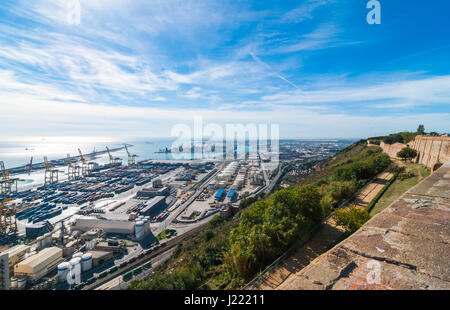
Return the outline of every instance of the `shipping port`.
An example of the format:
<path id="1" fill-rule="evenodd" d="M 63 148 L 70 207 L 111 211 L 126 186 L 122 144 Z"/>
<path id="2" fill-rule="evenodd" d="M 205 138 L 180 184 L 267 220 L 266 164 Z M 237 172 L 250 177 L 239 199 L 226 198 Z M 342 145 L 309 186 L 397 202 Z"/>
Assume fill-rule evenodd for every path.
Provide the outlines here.
<path id="1" fill-rule="evenodd" d="M 45 157 L 43 165 L 29 165 L 29 169 L 45 174 L 45 183 L 25 189 L 12 188 L 2 193 L 0 200 L 2 213 L 2 231 L 0 235 L 0 257 L 6 268 L 2 280 L 2 287 L 9 289 L 54 289 L 59 290 L 96 288 L 108 281 L 118 281 L 123 284 L 146 271 L 151 272 L 151 262 L 158 262 L 170 252 L 178 241 L 201 228 L 217 214 L 227 218 L 237 211 L 239 200 L 258 193 L 275 181 L 268 177 L 271 173 L 263 169 L 263 161 L 259 156 L 251 159 L 247 157 L 234 160 L 215 159 L 201 160 L 148 160 L 136 161 L 137 155 L 131 153 L 125 144 L 128 158 L 125 162 L 112 154 L 119 149 L 108 149 L 104 152 L 109 158 L 109 163 L 97 165 L 94 154 L 84 155 L 79 150 L 79 156 L 67 156 L 66 160 L 48 161 Z M 12 178 L 15 169 L 2 169 L 2 183 L 15 184 L 21 180 Z"/>

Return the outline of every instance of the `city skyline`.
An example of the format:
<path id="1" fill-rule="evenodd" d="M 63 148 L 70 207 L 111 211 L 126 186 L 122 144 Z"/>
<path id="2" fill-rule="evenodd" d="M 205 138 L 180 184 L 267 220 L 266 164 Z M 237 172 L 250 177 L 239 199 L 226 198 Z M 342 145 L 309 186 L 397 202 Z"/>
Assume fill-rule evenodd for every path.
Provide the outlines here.
<path id="1" fill-rule="evenodd" d="M 450 119 L 450 82 L 448 54 L 450 47 L 439 31 L 450 28 L 445 12 L 450 5 L 441 0 L 425 5 L 420 1 L 381 1 L 381 25 L 369 25 L 366 21 L 366 0 L 356 4 L 350 1 L 320 0 L 274 2 L 270 1 L 207 1 L 107 1 L 7 1 L 0 3 L 0 99 L 2 103 L 1 138 L 21 136 L 134 137 L 170 137 L 170 129 L 179 122 L 192 126 L 194 116 L 202 116 L 206 123 L 276 123 L 280 125 L 280 138 L 356 138 L 374 136 L 402 130 L 415 130 L 418 124 L 424 124 L 427 131 L 447 132 Z"/>

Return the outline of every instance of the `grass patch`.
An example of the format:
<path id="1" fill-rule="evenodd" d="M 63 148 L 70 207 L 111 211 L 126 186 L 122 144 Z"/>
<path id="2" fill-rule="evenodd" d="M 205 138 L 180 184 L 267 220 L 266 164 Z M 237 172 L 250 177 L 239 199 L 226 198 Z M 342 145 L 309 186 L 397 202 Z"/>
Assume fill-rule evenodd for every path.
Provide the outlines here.
<path id="1" fill-rule="evenodd" d="M 160 241 L 164 239 L 169 238 L 176 233 L 176 230 L 167 229 L 163 231 L 156 237 L 157 242 L 158 241 Z"/>
<path id="2" fill-rule="evenodd" d="M 394 182 L 386 191 L 382 197 L 378 201 L 370 212 L 372 216 L 382 211 L 412 187 L 419 183 L 419 181 L 426 177 L 430 175 L 430 170 L 426 167 L 422 165 L 418 164 L 411 163 L 407 163 L 404 172 Z M 405 176 L 411 176 L 406 178 Z"/>

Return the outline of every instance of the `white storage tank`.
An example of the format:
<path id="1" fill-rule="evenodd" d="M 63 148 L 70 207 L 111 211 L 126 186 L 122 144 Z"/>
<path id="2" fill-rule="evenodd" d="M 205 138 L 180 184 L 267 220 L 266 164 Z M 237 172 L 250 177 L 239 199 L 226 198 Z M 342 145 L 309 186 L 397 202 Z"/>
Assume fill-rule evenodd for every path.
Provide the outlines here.
<path id="1" fill-rule="evenodd" d="M 18 289 L 24 289 L 26 286 L 26 282 L 27 284 L 26 278 L 21 278 L 23 279 L 19 279 L 18 282 Z"/>
<path id="2" fill-rule="evenodd" d="M 60 283 L 67 281 L 67 275 L 69 271 L 70 267 L 70 263 L 66 262 L 62 262 L 64 263 L 60 263 L 57 267 L 58 277 Z"/>
<path id="3" fill-rule="evenodd" d="M 92 254 L 90 253 L 85 253 L 81 258 L 81 264 L 82 272 L 85 272 L 91 269 L 92 269 Z"/>
<path id="4" fill-rule="evenodd" d="M 143 220 L 144 226 L 143 231 L 144 229 L 144 234 L 147 234 L 148 230 L 148 219 L 144 218 Z"/>
<path id="5" fill-rule="evenodd" d="M 81 257 L 75 257 L 70 260 L 70 264 L 72 269 L 76 268 L 76 266 L 81 264 Z"/>
<path id="6" fill-rule="evenodd" d="M 44 237 L 42 236 L 41 236 L 36 239 L 37 241 L 37 248 L 38 250 L 43 248 Z"/>
<path id="7" fill-rule="evenodd" d="M 78 252 L 74 254 L 73 254 L 72 258 L 77 258 L 77 257 L 81 258 L 83 255 L 83 253 L 82 252 Z"/>
<path id="8" fill-rule="evenodd" d="M 18 288 L 18 279 L 16 278 L 12 278 L 11 281 L 11 288 L 16 289 Z"/>
<path id="9" fill-rule="evenodd" d="M 144 222 L 142 221 L 136 221 L 135 226 L 135 235 L 137 240 L 141 239 L 144 235 Z"/>

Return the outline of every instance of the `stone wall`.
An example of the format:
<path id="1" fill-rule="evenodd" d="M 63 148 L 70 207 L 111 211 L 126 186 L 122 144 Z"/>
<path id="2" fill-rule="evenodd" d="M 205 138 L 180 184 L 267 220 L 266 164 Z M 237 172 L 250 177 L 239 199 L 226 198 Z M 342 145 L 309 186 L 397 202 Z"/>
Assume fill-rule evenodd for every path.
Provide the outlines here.
<path id="1" fill-rule="evenodd" d="M 392 158 L 397 158 L 396 154 L 404 147 L 409 146 L 417 151 L 418 155 L 414 160 L 416 162 L 427 166 L 433 169 L 436 164 L 442 164 L 450 161 L 450 137 L 442 136 L 443 137 L 420 136 L 414 138 L 416 139 L 406 144 L 399 143 L 391 144 L 387 144 L 381 141 L 379 145 L 372 144 L 368 140 L 368 146 L 378 146 L 382 148 L 384 152 Z"/>
<path id="2" fill-rule="evenodd" d="M 418 157 L 416 158 L 416 162 L 420 163 L 432 168 L 437 164 L 442 164 L 450 161 L 450 137 L 437 137 L 421 136 L 417 136 L 414 141 L 413 141 L 408 144 L 411 148 L 415 149 L 418 153 Z"/>
<path id="3" fill-rule="evenodd" d="M 362 226 L 359 230 L 327 252 L 319 256 L 307 266 L 290 277 L 276 289 L 299 290 L 311 289 L 324 290 L 328 289 L 339 290 L 378 290 L 382 289 L 409 290 L 450 290 L 450 261 L 448 257 L 450 250 L 449 236 L 450 232 L 450 162 L 445 164 L 433 174 L 409 190 L 395 201 L 387 208 L 376 215 Z"/>

